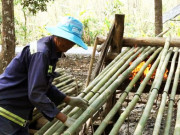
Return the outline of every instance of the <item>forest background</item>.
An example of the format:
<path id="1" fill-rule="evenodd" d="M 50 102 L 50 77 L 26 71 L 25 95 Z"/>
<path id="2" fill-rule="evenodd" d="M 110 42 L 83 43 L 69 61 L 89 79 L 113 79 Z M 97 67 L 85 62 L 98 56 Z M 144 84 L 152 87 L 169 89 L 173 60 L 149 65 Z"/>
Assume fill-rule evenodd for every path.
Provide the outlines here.
<path id="1" fill-rule="evenodd" d="M 111 26 L 114 19 L 114 14 L 125 14 L 125 24 L 124 37 L 155 37 L 154 30 L 155 29 L 154 24 L 154 0 L 57 0 L 51 1 L 47 3 L 47 11 L 43 12 L 39 11 L 35 14 L 30 13 L 27 9 L 23 9 L 21 4 L 20 4 L 19 0 L 14 0 L 14 7 L 15 25 L 16 45 L 25 45 L 30 42 L 40 38 L 49 34 L 45 29 L 45 26 L 54 26 L 60 21 L 63 16 L 72 16 L 77 18 L 83 22 L 84 26 L 84 33 L 83 37 L 86 43 L 90 46 L 92 46 L 95 38 L 97 35 L 101 35 L 106 36 Z M 172 37 L 180 36 L 180 23 L 178 19 L 180 20 L 180 17 L 176 17 L 176 21 L 169 21 L 162 25 L 164 30 L 171 26 L 171 30 L 167 34 L 171 33 Z M 163 14 L 179 4 L 180 0 L 162 0 L 163 8 Z M 0 24 L 2 20 L 0 17 Z"/>

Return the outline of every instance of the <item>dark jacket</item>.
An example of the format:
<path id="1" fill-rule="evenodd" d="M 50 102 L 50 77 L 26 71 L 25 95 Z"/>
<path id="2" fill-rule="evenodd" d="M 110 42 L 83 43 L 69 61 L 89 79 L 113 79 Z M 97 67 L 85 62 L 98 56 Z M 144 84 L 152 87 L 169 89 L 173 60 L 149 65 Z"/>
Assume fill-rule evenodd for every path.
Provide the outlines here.
<path id="1" fill-rule="evenodd" d="M 56 87 L 51 84 L 55 75 L 54 71 L 59 57 L 60 59 L 61 53 L 56 52 L 56 50 L 52 35 L 48 37 L 45 37 L 37 41 L 37 50 L 33 53 L 30 52 L 30 45 L 25 46 L 21 53 L 18 54 L 10 63 L 5 70 L 3 74 L 0 75 L 0 106 L 4 108 L 25 119 L 31 119 L 32 115 L 32 112 L 35 107 L 47 117 L 51 121 L 60 111 L 55 107 L 63 101 L 66 95 L 59 91 Z"/>

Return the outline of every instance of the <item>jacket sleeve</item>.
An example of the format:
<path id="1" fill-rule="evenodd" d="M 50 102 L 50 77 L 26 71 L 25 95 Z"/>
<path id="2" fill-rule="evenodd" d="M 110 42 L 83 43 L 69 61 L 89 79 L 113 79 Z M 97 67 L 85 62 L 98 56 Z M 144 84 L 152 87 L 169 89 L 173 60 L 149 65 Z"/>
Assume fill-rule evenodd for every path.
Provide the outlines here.
<path id="1" fill-rule="evenodd" d="M 52 101 L 56 104 L 56 106 L 60 104 L 64 99 L 66 96 L 65 94 L 60 91 L 53 85 L 51 85 L 47 93 L 47 95 L 51 100 Z"/>
<path id="2" fill-rule="evenodd" d="M 45 115 L 48 120 L 52 120 L 59 112 L 59 110 L 57 109 L 55 104 L 49 99 L 47 95 L 48 89 L 48 81 L 47 77 L 48 63 L 48 59 L 46 55 L 40 52 L 33 54 L 31 57 L 30 63 L 28 71 L 28 97 L 31 103 L 39 110 Z"/>

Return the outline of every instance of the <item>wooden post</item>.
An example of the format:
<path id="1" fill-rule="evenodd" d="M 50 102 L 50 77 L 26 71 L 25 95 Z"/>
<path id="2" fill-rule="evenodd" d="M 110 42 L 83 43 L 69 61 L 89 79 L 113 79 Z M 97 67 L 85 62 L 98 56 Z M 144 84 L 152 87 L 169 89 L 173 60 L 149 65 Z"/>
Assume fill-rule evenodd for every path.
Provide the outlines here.
<path id="1" fill-rule="evenodd" d="M 113 53 L 119 54 L 121 51 L 123 38 L 124 28 L 124 19 L 125 15 L 123 14 L 120 15 L 118 14 L 115 15 L 115 20 L 114 24 L 115 26 L 113 34 L 113 37 L 112 41 L 110 54 L 115 54 Z M 112 108 L 114 105 L 116 101 L 115 102 L 116 96 L 116 92 L 114 92 L 114 93 L 108 100 L 106 104 L 105 111 L 104 109 L 103 115 L 106 116 Z M 107 56 L 106 59 L 106 63 L 104 64 L 107 64 L 111 61 L 107 61 Z"/>
<path id="2" fill-rule="evenodd" d="M 111 52 L 116 53 L 120 53 L 121 51 L 123 38 L 124 28 L 124 21 L 125 15 L 123 14 L 116 14 L 115 17 L 115 23 L 114 21 L 115 28 L 113 33 L 113 37 L 111 47 Z"/>
<path id="3" fill-rule="evenodd" d="M 123 39 L 124 25 L 124 14 L 118 15 L 120 14 L 116 14 L 115 17 L 115 19 L 113 24 L 108 35 L 107 39 L 105 41 L 104 45 L 103 45 L 101 53 L 97 62 L 97 64 L 93 73 L 92 78 L 93 79 L 98 75 L 105 59 L 105 58 L 107 55 L 108 50 L 110 45 L 111 45 L 111 52 L 115 52 L 120 53 L 121 51 L 121 47 Z"/>
<path id="4" fill-rule="evenodd" d="M 112 35 L 114 28 L 114 22 L 113 24 L 108 35 L 107 39 L 106 39 L 104 44 L 102 48 L 102 50 L 97 62 L 96 66 L 92 75 L 92 79 L 94 79 L 99 73 L 104 61 L 107 54 L 107 52 L 112 41 Z"/>
<path id="5" fill-rule="evenodd" d="M 155 36 L 156 36 L 163 31 L 162 16 L 162 0 L 154 0 L 155 14 Z"/>

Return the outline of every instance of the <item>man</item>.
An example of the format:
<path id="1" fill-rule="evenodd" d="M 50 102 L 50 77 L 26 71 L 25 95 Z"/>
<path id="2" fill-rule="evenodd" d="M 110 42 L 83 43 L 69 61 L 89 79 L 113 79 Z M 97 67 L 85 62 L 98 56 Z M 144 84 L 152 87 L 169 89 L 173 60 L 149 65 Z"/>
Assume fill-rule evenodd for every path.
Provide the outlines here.
<path id="1" fill-rule="evenodd" d="M 59 91 L 56 87 L 51 84 L 55 76 L 55 71 L 56 63 L 60 57 L 63 52 L 65 52 L 71 48 L 76 44 L 83 48 L 87 50 L 87 47 L 81 38 L 82 34 L 83 27 L 81 22 L 76 19 L 72 17 L 65 17 L 62 22 L 55 27 L 46 27 L 47 31 L 53 35 L 51 36 L 45 37 L 37 41 L 33 42 L 26 46 L 24 48 L 21 53 L 16 56 L 7 67 L 4 72 L 4 73 L 0 75 L 0 135 L 24 135 L 28 134 L 28 122 L 32 117 L 32 113 L 35 106 L 39 111 L 41 111 L 45 117 L 49 120 L 53 120 L 55 117 L 64 123 L 68 127 L 72 125 L 75 120 L 72 118 L 68 117 L 57 109 L 56 106 L 62 102 L 64 102 L 72 106 L 77 106 L 86 109 L 88 105 L 88 102 L 78 97 L 70 97 Z"/>

